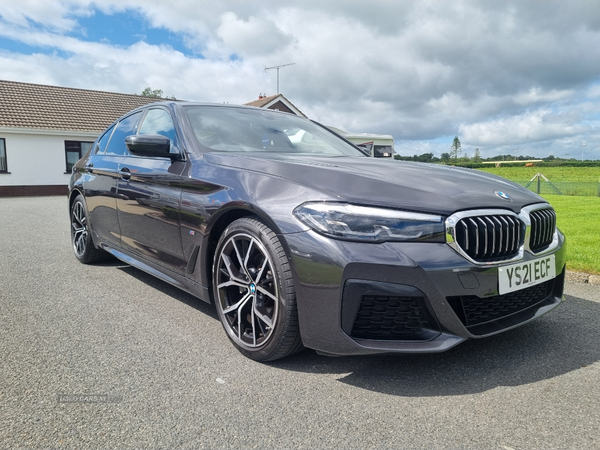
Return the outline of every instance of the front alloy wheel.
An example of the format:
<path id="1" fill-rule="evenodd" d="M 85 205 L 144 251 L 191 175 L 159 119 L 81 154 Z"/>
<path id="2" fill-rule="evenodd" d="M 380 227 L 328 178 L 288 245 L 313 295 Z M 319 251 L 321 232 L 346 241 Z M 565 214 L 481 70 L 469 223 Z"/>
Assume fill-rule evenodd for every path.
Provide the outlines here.
<path id="1" fill-rule="evenodd" d="M 215 256 L 213 271 L 213 281 L 215 301 L 219 316 L 229 338 L 242 353 L 253 359 L 264 361 L 278 359 L 302 349 L 298 328 L 295 296 L 289 263 L 277 236 L 263 223 L 255 219 L 244 218 L 236 221 L 228 227 L 220 239 Z"/>

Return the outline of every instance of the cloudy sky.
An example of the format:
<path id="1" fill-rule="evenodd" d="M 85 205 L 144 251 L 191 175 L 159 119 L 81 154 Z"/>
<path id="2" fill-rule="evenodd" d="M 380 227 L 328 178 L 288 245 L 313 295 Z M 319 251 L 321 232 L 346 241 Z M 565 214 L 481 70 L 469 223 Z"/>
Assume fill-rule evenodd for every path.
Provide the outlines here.
<path id="1" fill-rule="evenodd" d="M 485 158 L 505 153 L 538 156 L 552 155 L 600 160 L 600 1 L 366 1 L 334 0 L 276 1 L 160 1 L 146 0 L 98 1 L 0 0 L 0 79 L 126 93 L 139 93 L 148 86 L 181 99 L 215 102 L 244 103 L 256 99 L 259 93 L 276 94 L 276 71 L 264 71 L 265 66 L 295 63 L 280 70 L 281 92 L 312 119 L 350 131 L 393 134 L 398 154 L 447 153 L 456 134 L 471 157 L 477 146 Z"/>

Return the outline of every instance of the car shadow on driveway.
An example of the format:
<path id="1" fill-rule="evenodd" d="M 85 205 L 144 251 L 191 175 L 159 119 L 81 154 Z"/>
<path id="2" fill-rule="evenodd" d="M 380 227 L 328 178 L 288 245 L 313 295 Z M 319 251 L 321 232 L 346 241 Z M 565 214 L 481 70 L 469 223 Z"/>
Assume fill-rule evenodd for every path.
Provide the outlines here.
<path id="1" fill-rule="evenodd" d="M 123 265 L 117 268 L 153 288 L 199 311 L 216 320 L 219 320 L 216 310 L 212 305 L 186 292 L 163 281 L 141 270 L 129 265 L 122 263 Z"/>
<path id="2" fill-rule="evenodd" d="M 600 303 L 568 296 L 567 300 L 557 309 L 536 321 L 505 333 L 484 339 L 467 341 L 445 353 L 421 355 L 384 355 L 332 358 L 321 356 L 310 350 L 271 364 L 279 369 L 313 373 L 344 374 L 338 381 L 349 385 L 385 394 L 412 397 L 462 395 L 488 391 L 499 386 L 520 386 L 559 376 L 600 361 L 600 346 L 598 341 L 600 318 Z"/>
<path id="3" fill-rule="evenodd" d="M 513 330 L 484 339 L 467 341 L 444 353 L 414 355 L 385 355 L 334 357 L 321 356 L 309 349 L 284 359 L 266 364 L 275 369 L 320 374 L 340 374 L 339 381 L 348 385 L 385 394 L 410 397 L 461 395 L 483 392 L 502 386 L 520 386 L 560 376 L 600 361 L 600 352 L 598 324 L 600 324 L 600 303 L 567 295 L 566 300 L 555 310 L 537 320 Z M 213 306 L 134 267 L 116 264 L 117 268 L 165 294 L 205 314 L 215 320 L 219 320 Z"/>

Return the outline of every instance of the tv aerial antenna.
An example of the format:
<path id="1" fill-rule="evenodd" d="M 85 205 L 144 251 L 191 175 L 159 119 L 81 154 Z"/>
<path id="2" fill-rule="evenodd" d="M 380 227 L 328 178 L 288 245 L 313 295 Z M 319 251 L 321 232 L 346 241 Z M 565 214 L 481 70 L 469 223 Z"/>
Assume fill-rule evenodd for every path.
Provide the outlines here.
<path id="1" fill-rule="evenodd" d="M 265 67 L 264 69 L 265 73 L 269 70 L 275 69 L 277 72 L 277 94 L 281 93 L 280 92 L 279 72 L 280 68 L 293 65 L 296 63 L 287 63 L 289 64 L 285 64 L 271 67 Z"/>

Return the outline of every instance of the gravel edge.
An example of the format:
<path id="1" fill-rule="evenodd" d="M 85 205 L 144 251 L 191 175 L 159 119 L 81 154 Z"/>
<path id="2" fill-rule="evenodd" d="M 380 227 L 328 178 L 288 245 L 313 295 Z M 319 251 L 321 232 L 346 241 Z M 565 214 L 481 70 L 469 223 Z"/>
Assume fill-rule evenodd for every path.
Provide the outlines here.
<path id="1" fill-rule="evenodd" d="M 600 285 L 600 275 L 595 275 L 579 272 L 571 271 L 567 270 L 566 275 L 566 280 L 573 282 L 586 283 L 594 285 Z"/>

